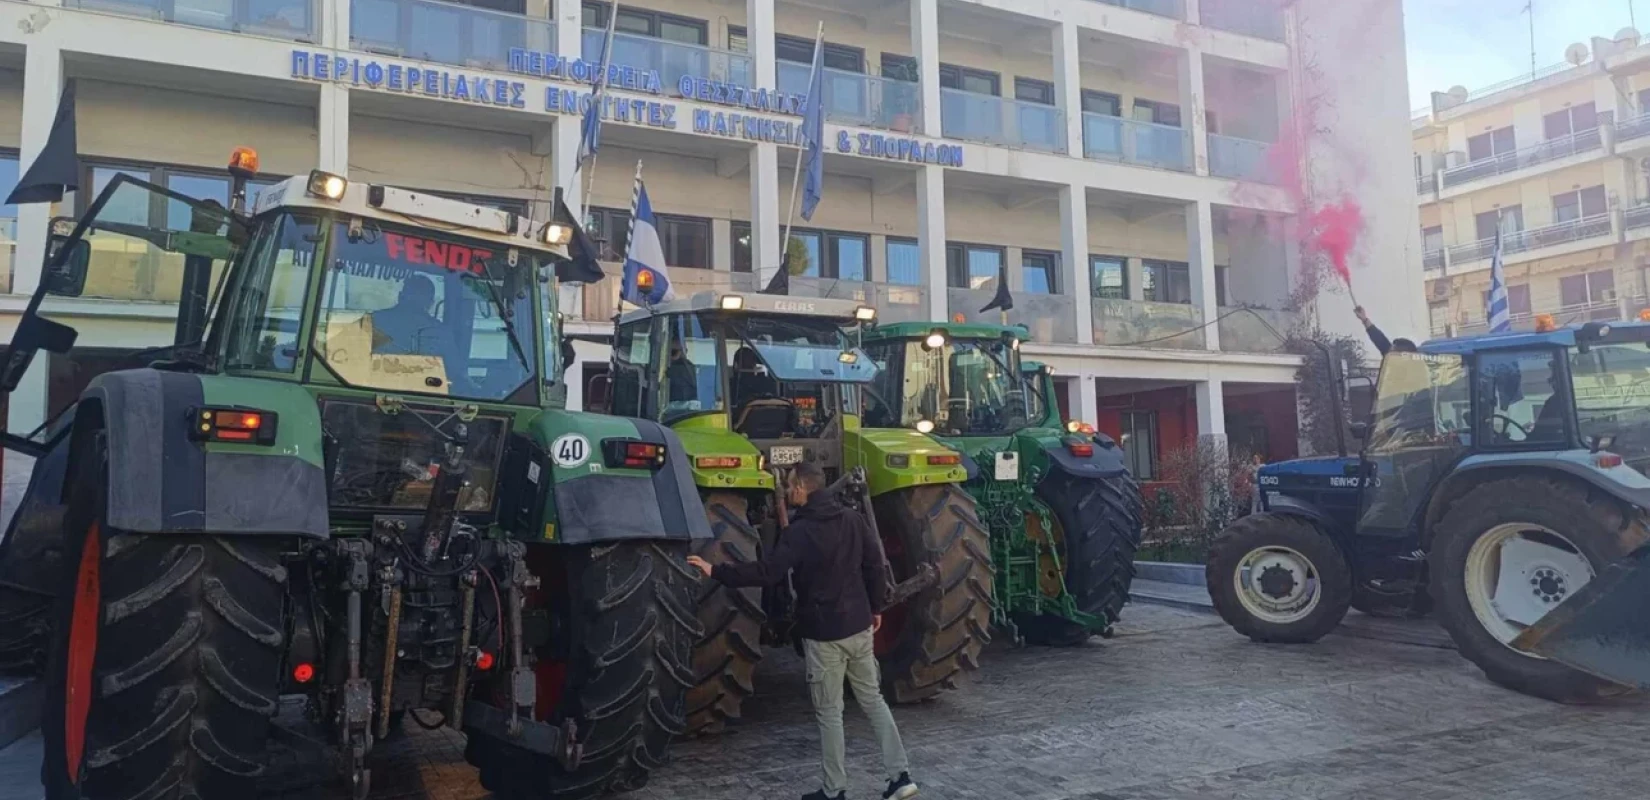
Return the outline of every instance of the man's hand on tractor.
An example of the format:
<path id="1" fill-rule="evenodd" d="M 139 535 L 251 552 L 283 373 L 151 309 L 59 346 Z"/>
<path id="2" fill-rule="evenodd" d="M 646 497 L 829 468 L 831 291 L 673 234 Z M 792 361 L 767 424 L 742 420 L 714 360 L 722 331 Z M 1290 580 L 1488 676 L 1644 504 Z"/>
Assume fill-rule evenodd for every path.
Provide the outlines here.
<path id="1" fill-rule="evenodd" d="M 712 565 L 701 558 L 697 556 L 688 556 L 687 563 L 701 571 L 705 577 L 709 577 L 712 572 Z"/>

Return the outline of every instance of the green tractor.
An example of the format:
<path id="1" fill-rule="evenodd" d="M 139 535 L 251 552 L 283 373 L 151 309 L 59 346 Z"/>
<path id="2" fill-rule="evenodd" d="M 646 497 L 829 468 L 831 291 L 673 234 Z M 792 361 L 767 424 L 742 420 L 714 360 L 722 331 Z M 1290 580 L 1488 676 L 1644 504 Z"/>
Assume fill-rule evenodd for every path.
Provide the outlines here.
<path id="1" fill-rule="evenodd" d="M 1056 646 L 1079 644 L 1094 634 L 1108 635 L 1129 595 L 1134 555 L 1141 539 L 1143 506 L 1140 489 L 1128 470 L 1121 450 L 1110 438 L 1079 422 L 1063 422 L 1054 403 L 1052 371 L 1021 359 L 1020 346 L 1029 336 L 1025 328 L 973 323 L 897 323 L 866 331 L 864 345 L 879 369 L 866 394 L 865 427 L 923 432 L 962 454 L 967 477 L 964 487 L 978 503 L 979 515 L 990 531 L 990 551 L 995 574 L 993 622 L 1017 641 Z"/>
<path id="2" fill-rule="evenodd" d="M 781 536 L 784 510 L 777 497 L 775 471 L 804 461 L 819 465 L 832 480 L 859 478 L 849 498 L 870 506 L 896 586 L 917 580 L 927 564 L 939 580 L 886 612 L 876 639 L 885 693 L 897 703 L 930 699 L 976 666 L 988 634 L 992 602 L 988 540 L 969 496 L 958 488 L 964 477 L 961 455 L 912 430 L 867 430 L 860 425 L 860 394 L 877 370 L 843 330 L 875 316 L 873 310 L 844 300 L 794 298 L 767 294 L 702 292 L 691 297 L 627 312 L 618 319 L 609 380 L 609 411 L 658 421 L 676 430 L 687 452 L 714 538 L 694 544 L 697 553 L 712 563 L 755 560 Z M 706 632 L 693 651 L 694 686 L 688 701 L 688 730 L 712 734 L 740 715 L 765 645 L 796 644 L 789 625 L 792 598 L 788 588 L 731 590 L 705 581 L 698 599 L 698 618 Z"/>
<path id="3" fill-rule="evenodd" d="M 7 436 L 7 444 L 38 459 L 31 486 L 0 550 L 0 619 L 7 620 L 7 666 L 43 677 L 47 798 L 252 797 L 268 774 L 278 697 L 302 696 L 310 731 L 279 740 L 323 745 L 359 799 L 370 791 L 369 752 L 411 713 L 421 724 L 463 730 L 483 784 L 504 797 L 586 797 L 643 785 L 682 729 L 695 622 L 690 541 L 710 536 L 679 438 L 656 423 L 564 411 L 555 286 L 582 234 L 558 199 L 559 220 L 539 225 L 500 211 L 318 172 L 265 188 L 251 214 L 242 210 L 249 170 L 237 169 L 229 208 L 119 175 L 52 241 L 43 279 L 12 340 L 2 389 L 13 391 L 36 352 L 70 353 L 78 334 L 59 319 L 110 297 L 152 296 L 141 315 L 177 314 L 173 345 L 138 354 L 132 368 L 99 375 L 69 409 L 31 437 Z"/>

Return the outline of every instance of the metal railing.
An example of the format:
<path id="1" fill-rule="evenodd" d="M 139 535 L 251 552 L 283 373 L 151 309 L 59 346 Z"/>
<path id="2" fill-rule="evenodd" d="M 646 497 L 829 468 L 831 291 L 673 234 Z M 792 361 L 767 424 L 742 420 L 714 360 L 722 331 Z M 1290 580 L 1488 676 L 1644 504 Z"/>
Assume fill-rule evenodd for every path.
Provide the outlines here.
<path id="1" fill-rule="evenodd" d="M 1565 71 L 1571 68 L 1572 64 L 1566 62 L 1546 66 L 1527 73 L 1473 90 L 1467 93 L 1465 102 L 1470 102 L 1503 91 L 1530 83 Z"/>
<path id="2" fill-rule="evenodd" d="M 1276 181 L 1268 163 L 1268 154 L 1272 147 L 1271 143 L 1217 134 L 1208 134 L 1208 152 L 1210 173 L 1215 176 L 1249 181 L 1271 183 Z"/>
<path id="3" fill-rule="evenodd" d="M 435 0 L 351 0 L 350 43 L 355 49 L 450 65 L 504 71 L 509 68 L 509 53 L 512 48 L 553 50 L 555 41 L 555 24 L 548 20 Z"/>
<path id="4" fill-rule="evenodd" d="M 824 96 L 826 117 L 833 122 L 905 133 L 921 132 L 921 84 L 883 77 L 826 68 L 821 82 Z M 811 65 L 781 60 L 776 63 L 778 88 L 784 92 L 807 95 Z"/>
<path id="5" fill-rule="evenodd" d="M 1302 316 L 1294 312 L 1249 307 L 1245 308 L 1220 306 L 1219 311 L 1220 317 L 1216 326 L 1218 330 L 1221 350 L 1230 352 L 1271 353 L 1283 352 L 1283 341 L 1279 336 L 1288 336 L 1302 324 Z"/>
<path id="6" fill-rule="evenodd" d="M 1611 232 L 1610 214 L 1606 213 L 1558 223 L 1544 227 L 1507 233 L 1503 237 L 1503 254 L 1507 255 L 1602 236 L 1608 236 Z M 1493 255 L 1495 243 L 1493 238 L 1449 248 L 1449 262 L 1456 265 L 1487 259 Z"/>
<path id="7" fill-rule="evenodd" d="M 791 277 L 789 284 L 791 296 L 842 299 L 850 300 L 877 308 L 879 322 L 923 321 L 929 318 L 924 288 L 920 286 L 893 285 L 872 282 L 825 278 Z"/>
<path id="8" fill-rule="evenodd" d="M 1033 341 L 1041 343 L 1075 343 L 1077 339 L 1075 304 L 1073 298 L 1064 295 L 1036 294 L 1022 291 L 1013 293 L 1014 307 L 1006 316 L 1009 325 L 1024 325 L 1030 330 Z M 996 293 L 994 281 L 985 287 L 974 289 L 948 287 L 948 317 L 962 316 L 965 322 L 1000 324 L 1003 316 L 995 309 L 982 313 L 978 310 L 989 303 Z"/>
<path id="9" fill-rule="evenodd" d="M 754 86 L 752 61 L 749 55 L 712 47 L 626 33 L 615 33 L 611 62 L 644 71 L 659 71 L 662 88 L 667 94 L 674 94 L 683 76 L 693 76 L 743 86 Z M 587 27 L 581 33 L 582 56 L 589 62 L 600 58 L 605 30 Z"/>
<path id="10" fill-rule="evenodd" d="M 1442 178 L 1444 188 L 1449 188 L 1470 182 L 1511 172 L 1598 149 L 1602 144 L 1601 130 L 1593 128 L 1542 142 L 1535 145 L 1466 164 L 1444 171 Z"/>
<path id="11" fill-rule="evenodd" d="M 1620 142 L 1634 140 L 1650 136 L 1650 114 L 1641 114 L 1641 115 L 1618 122 L 1615 127 L 1616 141 Z"/>
<path id="12" fill-rule="evenodd" d="M 1058 107 L 956 89 L 941 88 L 942 134 L 949 138 L 1063 154 L 1066 149 L 1066 134 L 1063 110 Z"/>
<path id="13" fill-rule="evenodd" d="M 1565 325 L 1589 322 L 1610 322 L 1622 319 L 1622 310 L 1620 300 L 1612 299 L 1556 307 L 1548 310 L 1536 310 L 1526 313 L 1516 313 L 1509 316 L 1513 331 L 1534 331 L 1537 317 L 1550 314 L 1558 325 Z M 1444 329 L 1433 327 L 1433 335 L 1444 335 L 1452 326 L 1454 336 L 1461 336 L 1487 333 L 1489 329 L 1488 323 L 1482 312 L 1464 314 L 1460 320 Z"/>
<path id="14" fill-rule="evenodd" d="M 319 4 L 318 0 L 198 0 L 192 3 L 178 3 L 171 0 L 63 0 L 64 7 L 98 11 L 150 19 L 182 25 L 315 43 L 320 41 Z"/>
<path id="15" fill-rule="evenodd" d="M 1180 0 L 1095 0 L 1102 3 L 1181 20 L 1185 19 L 1184 3 Z"/>
<path id="16" fill-rule="evenodd" d="M 1202 315 L 1196 305 L 1103 298 L 1093 298 L 1092 319 L 1095 344 L 1111 346 L 1139 346 L 1163 349 L 1201 350 L 1206 348 Z"/>
<path id="17" fill-rule="evenodd" d="M 1446 263 L 1445 252 L 1442 248 L 1438 250 L 1426 251 L 1423 254 L 1423 269 L 1427 271 L 1438 271 L 1443 269 Z"/>
<path id="18" fill-rule="evenodd" d="M 1281 6 L 1257 0 L 1203 0 L 1200 6 L 1201 23 L 1206 26 L 1241 34 L 1278 42 L 1285 41 L 1285 25 Z"/>
<path id="19" fill-rule="evenodd" d="M 1630 230 L 1650 226 L 1650 202 L 1626 209 L 1623 213 L 1623 221 L 1624 229 Z"/>
<path id="20" fill-rule="evenodd" d="M 1417 195 L 1423 195 L 1432 193 L 1435 191 L 1437 183 L 1435 174 L 1429 173 L 1429 174 L 1416 177 L 1416 183 Z"/>
<path id="21" fill-rule="evenodd" d="M 1185 129 L 1094 113 L 1084 113 L 1083 118 L 1085 158 L 1111 160 L 1180 171 L 1190 171 L 1192 159 L 1189 133 Z"/>

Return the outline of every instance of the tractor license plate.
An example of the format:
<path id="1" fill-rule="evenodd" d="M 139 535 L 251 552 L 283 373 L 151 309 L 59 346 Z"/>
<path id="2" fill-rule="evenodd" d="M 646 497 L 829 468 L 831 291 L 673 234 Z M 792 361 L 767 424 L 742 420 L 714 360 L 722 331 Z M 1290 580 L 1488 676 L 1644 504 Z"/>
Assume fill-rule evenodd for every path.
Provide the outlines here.
<path id="1" fill-rule="evenodd" d="M 777 466 L 788 466 L 797 464 L 803 461 L 805 450 L 803 446 L 775 446 L 770 449 L 769 456 L 771 463 Z"/>
<path id="2" fill-rule="evenodd" d="M 995 479 L 999 481 L 1019 481 L 1019 464 L 1015 453 L 1001 452 L 996 455 L 994 474 Z"/>

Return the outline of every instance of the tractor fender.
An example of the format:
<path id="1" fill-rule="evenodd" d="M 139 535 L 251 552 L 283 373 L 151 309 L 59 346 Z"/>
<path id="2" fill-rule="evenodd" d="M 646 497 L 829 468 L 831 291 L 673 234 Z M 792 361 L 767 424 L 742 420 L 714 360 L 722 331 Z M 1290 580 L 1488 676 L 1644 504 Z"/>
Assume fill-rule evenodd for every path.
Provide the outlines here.
<path id="1" fill-rule="evenodd" d="M 1481 481 L 1495 477 L 1501 472 L 1519 472 L 1523 474 L 1536 471 L 1556 473 L 1581 482 L 1636 508 L 1650 510 L 1650 478 L 1625 464 L 1607 468 L 1595 464 L 1596 454 L 1586 449 L 1574 449 L 1565 451 L 1542 453 L 1475 454 L 1460 461 L 1453 471 L 1440 482 L 1426 508 L 1425 524 L 1426 538 L 1430 541 L 1431 528 L 1443 515 L 1451 502 Z"/>
<path id="2" fill-rule="evenodd" d="M 555 410 L 537 415 L 529 425 L 529 435 L 548 457 L 551 485 L 538 490 L 549 492 L 548 502 L 555 512 L 545 520 L 551 527 L 545 537 L 560 544 L 584 544 L 640 539 L 684 540 L 714 538 L 682 439 L 670 428 L 647 420 Z M 656 469 L 610 468 L 604 462 L 605 445 L 610 439 L 664 445 L 667 462 Z M 583 441 L 577 458 L 556 457 L 556 443 L 572 440 Z"/>
<path id="3" fill-rule="evenodd" d="M 215 533 L 328 537 L 327 484 L 321 454 L 321 425 L 316 400 L 300 386 L 276 381 L 142 369 L 111 372 L 95 377 L 83 394 L 76 412 L 76 438 L 95 424 L 106 430 L 108 465 L 107 525 L 132 533 Z M 190 437 L 198 408 L 207 407 L 255 410 L 276 415 L 276 442 L 268 445 L 194 441 Z"/>
<path id="4" fill-rule="evenodd" d="M 0 559 L 0 583 L 45 595 L 54 594 L 61 586 L 57 568 L 62 538 L 62 522 L 65 509 L 63 490 L 71 439 L 66 434 L 50 437 L 47 452 L 35 461 L 25 493 L 7 527 Z M 65 415 L 65 422 L 73 418 Z"/>
<path id="5" fill-rule="evenodd" d="M 1123 450 L 1116 445 L 1115 441 L 1105 434 L 1096 433 L 1093 437 L 1094 448 L 1089 456 L 1076 455 L 1069 450 L 1062 441 L 1045 442 L 1042 447 L 1050 462 L 1050 471 L 1057 470 L 1077 477 L 1105 479 L 1114 478 L 1127 472 L 1127 465 Z"/>
<path id="6" fill-rule="evenodd" d="M 1328 514 L 1311 502 L 1286 494 L 1268 492 L 1265 510 L 1277 514 L 1302 518 L 1310 522 L 1338 544 L 1345 544 L 1340 540 L 1347 532 Z"/>

